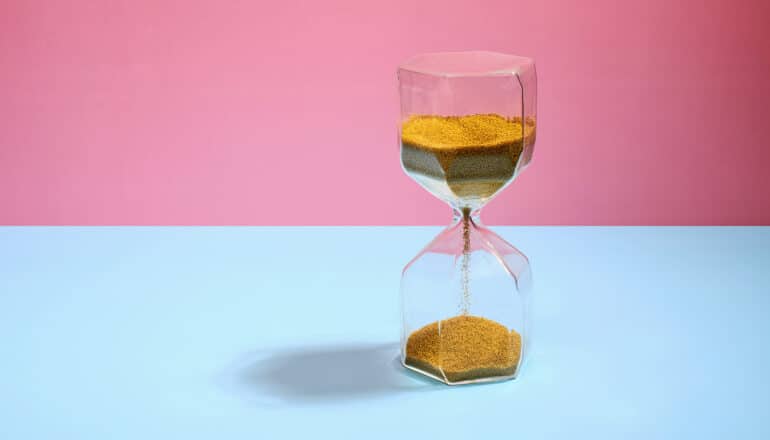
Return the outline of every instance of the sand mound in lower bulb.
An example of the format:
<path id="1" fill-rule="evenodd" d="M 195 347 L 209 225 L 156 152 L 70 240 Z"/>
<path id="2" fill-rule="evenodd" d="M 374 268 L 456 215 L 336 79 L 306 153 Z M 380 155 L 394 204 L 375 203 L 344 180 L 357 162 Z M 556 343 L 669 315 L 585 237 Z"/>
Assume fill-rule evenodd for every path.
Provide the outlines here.
<path id="1" fill-rule="evenodd" d="M 521 338 L 520 334 L 495 321 L 480 317 L 466 315 L 462 315 L 440 321 L 441 327 L 439 333 L 439 323 L 435 322 L 417 330 L 410 335 L 407 342 L 405 364 L 440 378 L 444 377 L 447 382 L 455 383 L 489 378 L 511 376 L 515 373 L 521 354 Z"/>

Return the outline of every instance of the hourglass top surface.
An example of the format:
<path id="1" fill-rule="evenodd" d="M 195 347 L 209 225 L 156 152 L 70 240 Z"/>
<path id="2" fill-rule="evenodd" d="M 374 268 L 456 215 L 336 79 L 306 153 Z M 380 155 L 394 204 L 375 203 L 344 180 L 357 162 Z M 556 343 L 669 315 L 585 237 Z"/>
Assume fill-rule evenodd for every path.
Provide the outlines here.
<path id="1" fill-rule="evenodd" d="M 408 59 L 399 66 L 399 70 L 429 75 L 448 77 L 494 76 L 515 74 L 534 69 L 534 60 L 530 58 L 489 51 L 464 51 L 460 52 L 439 52 L 419 54 Z"/>

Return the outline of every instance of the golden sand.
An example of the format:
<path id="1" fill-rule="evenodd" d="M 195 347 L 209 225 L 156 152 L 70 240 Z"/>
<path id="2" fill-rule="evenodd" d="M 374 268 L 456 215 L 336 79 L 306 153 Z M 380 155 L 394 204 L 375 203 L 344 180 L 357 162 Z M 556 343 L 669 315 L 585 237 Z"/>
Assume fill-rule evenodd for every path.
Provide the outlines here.
<path id="1" fill-rule="evenodd" d="M 521 338 L 520 334 L 495 321 L 476 316 L 462 315 L 440 321 L 440 334 L 438 321 L 414 331 L 407 340 L 405 364 L 439 377 L 445 377 L 450 382 L 458 382 L 476 379 L 514 375 L 521 355 Z"/>
<path id="2" fill-rule="evenodd" d="M 489 198 L 512 179 L 524 148 L 533 144 L 535 136 L 535 124 L 533 119 L 527 119 L 523 125 L 521 118 L 508 118 L 495 114 L 479 114 L 463 116 L 446 116 L 416 115 L 403 122 L 401 133 L 402 151 L 402 161 L 407 171 L 445 182 L 457 197 Z"/>

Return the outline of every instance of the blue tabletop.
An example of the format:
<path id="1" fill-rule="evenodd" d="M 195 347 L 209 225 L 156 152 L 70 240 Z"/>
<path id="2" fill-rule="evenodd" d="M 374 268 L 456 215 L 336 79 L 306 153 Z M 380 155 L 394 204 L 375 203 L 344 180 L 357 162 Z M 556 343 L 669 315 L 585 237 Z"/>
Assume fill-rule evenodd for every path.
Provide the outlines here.
<path id="1" fill-rule="evenodd" d="M 610 438 L 626 437 L 769 438 L 770 430 L 770 228 L 493 227 L 531 258 L 534 277 L 534 345 L 531 359 L 517 380 L 497 384 L 451 387 L 426 380 L 402 369 L 396 361 L 399 335 L 398 292 L 401 267 L 440 230 L 435 227 L 32 228 L 0 227 L 0 438 L 70 438 L 85 439 L 210 438 L 243 439 L 304 437 L 373 438 Z"/>

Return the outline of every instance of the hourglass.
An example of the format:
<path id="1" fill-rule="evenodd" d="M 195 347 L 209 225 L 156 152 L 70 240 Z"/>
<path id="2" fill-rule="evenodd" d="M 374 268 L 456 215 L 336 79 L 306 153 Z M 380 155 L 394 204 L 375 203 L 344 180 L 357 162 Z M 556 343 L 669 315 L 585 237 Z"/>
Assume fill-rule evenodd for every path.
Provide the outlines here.
<path id="1" fill-rule="evenodd" d="M 531 59 L 498 53 L 474 51 L 419 54 L 400 65 L 398 71 L 401 106 L 400 133 L 401 160 L 404 171 L 425 189 L 452 207 L 453 222 L 404 267 L 401 284 L 402 322 L 401 363 L 408 368 L 451 385 L 512 379 L 518 375 L 530 346 L 530 265 L 525 255 L 480 223 L 480 209 L 510 183 L 530 163 L 536 135 L 536 79 L 534 63 Z"/>

